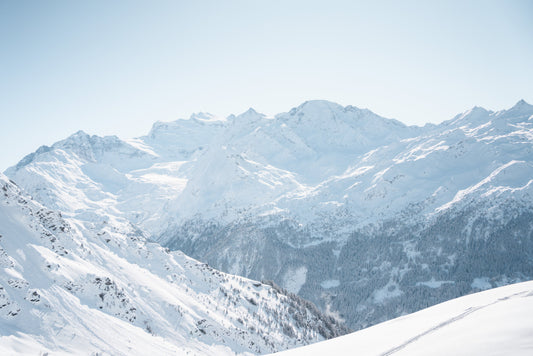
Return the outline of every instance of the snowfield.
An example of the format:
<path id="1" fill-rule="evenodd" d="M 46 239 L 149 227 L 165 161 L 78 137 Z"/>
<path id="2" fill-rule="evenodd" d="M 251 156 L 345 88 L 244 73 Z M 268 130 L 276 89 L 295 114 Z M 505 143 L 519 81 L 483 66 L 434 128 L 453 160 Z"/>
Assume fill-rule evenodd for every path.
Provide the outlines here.
<path id="1" fill-rule="evenodd" d="M 477 293 L 459 298 L 404 316 L 374 326 L 354 333 L 323 342 L 275 354 L 280 356 L 345 355 L 411 355 L 507 355 L 524 356 L 533 355 L 533 280 Z"/>

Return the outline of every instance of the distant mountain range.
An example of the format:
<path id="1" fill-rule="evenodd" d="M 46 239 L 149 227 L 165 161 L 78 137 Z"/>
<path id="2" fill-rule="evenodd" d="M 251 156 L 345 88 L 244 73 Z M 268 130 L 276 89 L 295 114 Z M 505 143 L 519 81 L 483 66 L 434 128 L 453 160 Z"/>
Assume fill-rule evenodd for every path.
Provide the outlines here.
<path id="1" fill-rule="evenodd" d="M 287 112 L 269 118 L 251 109 L 243 114 L 222 119 L 203 113 L 169 123 L 156 122 L 148 135 L 127 141 L 112 137 L 91 136 L 81 131 L 49 147 L 43 146 L 4 173 L 40 203 L 82 226 L 98 226 L 109 220 L 136 230 L 171 250 L 178 250 L 223 271 L 259 280 L 270 280 L 314 303 L 324 312 L 357 330 L 464 294 L 533 278 L 533 106 L 521 100 L 511 109 L 494 112 L 476 107 L 438 125 L 407 126 L 395 120 L 380 117 L 369 110 L 322 101 L 309 101 Z"/>

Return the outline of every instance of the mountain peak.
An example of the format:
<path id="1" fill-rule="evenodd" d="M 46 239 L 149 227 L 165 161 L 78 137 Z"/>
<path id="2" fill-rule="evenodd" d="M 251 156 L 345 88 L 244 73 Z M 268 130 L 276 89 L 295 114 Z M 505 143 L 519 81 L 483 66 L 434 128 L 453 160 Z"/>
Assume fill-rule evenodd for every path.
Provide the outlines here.
<path id="1" fill-rule="evenodd" d="M 83 136 L 89 136 L 86 132 L 82 130 L 78 130 L 77 132 L 72 135 Z"/>
<path id="2" fill-rule="evenodd" d="M 204 112 L 197 112 L 199 113 L 194 113 L 190 116 L 190 120 L 194 120 L 203 122 L 220 121 L 221 119 L 214 115 L 210 113 Z"/>
<path id="3" fill-rule="evenodd" d="M 533 105 L 528 104 L 524 99 L 520 99 L 514 106 L 509 109 L 498 112 L 498 114 L 501 118 L 505 118 L 507 120 L 511 120 L 515 122 L 526 120 L 533 116 Z"/>
<path id="4" fill-rule="evenodd" d="M 88 144 L 86 145 L 103 144 L 114 144 L 121 141 L 116 135 L 105 136 L 91 135 L 82 130 L 79 130 L 65 139 L 57 142 L 51 147 L 61 147 L 65 145 L 69 146 L 71 145 Z"/>
<path id="5" fill-rule="evenodd" d="M 321 112 L 330 111 L 341 110 L 344 108 L 339 104 L 333 102 L 325 100 L 309 100 L 294 108 L 289 111 L 289 114 L 294 115 L 299 112 Z"/>
<path id="6" fill-rule="evenodd" d="M 247 111 L 240 115 L 258 115 L 256 114 L 262 115 L 258 113 L 254 108 L 250 107 Z"/>
<path id="7" fill-rule="evenodd" d="M 532 108 L 533 106 L 533 105 L 532 105 L 528 103 L 523 99 L 521 99 L 510 109 L 515 109 Z"/>
<path id="8" fill-rule="evenodd" d="M 254 121 L 265 117 L 265 115 L 256 111 L 256 110 L 250 107 L 247 111 L 236 116 L 232 115 L 229 116 L 228 119 L 234 121 L 234 123 L 237 119 L 239 122 L 244 121 Z"/>
<path id="9" fill-rule="evenodd" d="M 91 135 L 87 134 L 85 131 L 81 130 L 78 131 L 72 134 L 65 139 L 56 143 L 55 145 L 59 144 L 72 143 L 76 143 L 90 141 L 91 137 Z"/>
<path id="10" fill-rule="evenodd" d="M 462 125 L 467 124 L 471 124 L 478 125 L 489 120 L 489 115 L 493 113 L 493 112 L 479 106 L 475 106 L 459 114 L 450 120 L 445 121 L 441 124 L 448 125 L 453 125 L 458 124 Z"/>
<path id="11" fill-rule="evenodd" d="M 72 134 L 65 139 L 65 140 L 80 139 L 90 138 L 90 135 L 86 133 L 86 132 L 82 130 L 78 130 L 78 131 Z"/>

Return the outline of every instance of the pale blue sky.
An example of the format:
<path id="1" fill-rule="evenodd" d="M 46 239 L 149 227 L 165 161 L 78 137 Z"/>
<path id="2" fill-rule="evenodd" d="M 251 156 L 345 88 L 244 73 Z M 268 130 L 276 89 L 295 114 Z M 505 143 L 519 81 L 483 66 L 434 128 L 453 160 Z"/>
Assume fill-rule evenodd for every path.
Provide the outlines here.
<path id="1" fill-rule="evenodd" d="M 115 134 L 124 138 L 145 135 L 156 120 L 170 121 L 198 111 L 206 111 L 222 116 L 241 113 L 249 107 L 268 114 L 286 111 L 308 99 L 323 99 L 368 108 L 381 115 L 396 118 L 409 125 L 443 121 L 475 105 L 497 110 L 510 107 L 521 98 L 533 104 L 533 1 L 308 1 L 68 1 L 0 0 L 0 149 L 0 171 L 12 165 L 42 144 L 50 144 L 80 129 L 99 135 Z"/>

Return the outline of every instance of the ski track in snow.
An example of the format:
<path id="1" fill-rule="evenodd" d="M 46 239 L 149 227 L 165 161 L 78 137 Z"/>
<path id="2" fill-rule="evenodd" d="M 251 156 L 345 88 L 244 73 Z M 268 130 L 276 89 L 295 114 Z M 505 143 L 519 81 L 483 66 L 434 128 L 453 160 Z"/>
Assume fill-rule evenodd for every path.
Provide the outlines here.
<path id="1" fill-rule="evenodd" d="M 520 292 L 515 294 L 498 299 L 498 300 L 482 306 L 472 307 L 462 313 L 443 322 L 431 328 L 426 331 L 415 336 L 401 344 L 381 354 L 383 356 L 388 356 L 398 352 L 399 351 L 418 341 L 420 339 L 451 324 L 469 316 L 471 314 L 495 304 L 500 303 L 514 297 L 522 295 L 525 296 L 531 295 L 531 292 Z"/>
<path id="2" fill-rule="evenodd" d="M 531 355 L 533 351 L 533 322 L 530 316 L 533 309 L 533 280 L 472 294 L 448 301 L 414 313 L 402 316 L 338 338 L 303 347 L 281 352 L 279 356 L 317 356 L 326 354 L 375 356 L 394 355 L 495 355 Z"/>

